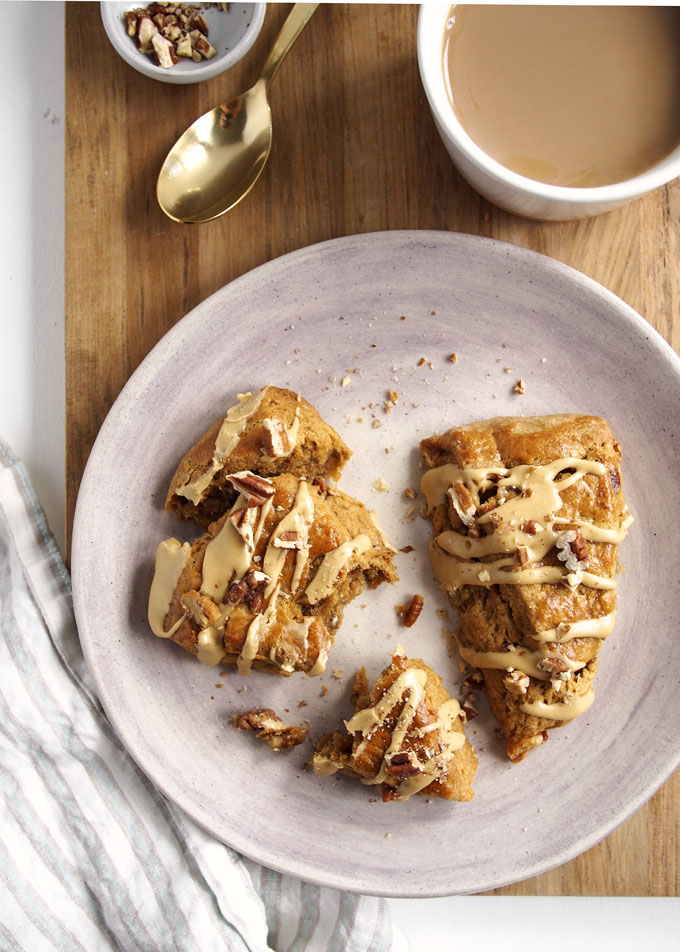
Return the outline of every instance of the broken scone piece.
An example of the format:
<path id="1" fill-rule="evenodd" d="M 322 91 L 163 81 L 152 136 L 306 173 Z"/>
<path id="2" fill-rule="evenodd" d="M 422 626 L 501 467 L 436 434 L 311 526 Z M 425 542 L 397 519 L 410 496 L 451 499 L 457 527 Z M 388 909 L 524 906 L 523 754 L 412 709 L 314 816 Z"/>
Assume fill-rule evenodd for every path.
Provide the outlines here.
<path id="1" fill-rule="evenodd" d="M 345 723 L 346 732 L 335 731 L 322 737 L 316 747 L 312 762 L 315 773 L 323 777 L 340 772 L 359 778 L 364 784 L 382 786 L 382 800 L 406 800 L 416 793 L 452 800 L 467 801 L 473 797 L 472 784 L 477 765 L 477 756 L 465 737 L 459 703 L 448 694 L 439 676 L 421 660 L 407 658 L 400 645 L 373 688 L 369 692 L 365 671 L 360 671 L 354 684 L 356 714 Z"/>
<path id="2" fill-rule="evenodd" d="M 226 476 L 238 495 L 231 508 L 192 544 L 172 538 L 159 543 L 149 602 L 149 622 L 156 636 L 173 640 L 208 665 L 234 664 L 244 676 L 253 667 L 285 674 L 300 670 L 314 676 L 323 672 L 334 635 L 341 622 L 344 607 L 365 588 L 398 579 L 393 564 L 394 551 L 363 504 L 336 489 L 316 485 L 288 474 L 267 479 L 246 471 Z"/>
<path id="3" fill-rule="evenodd" d="M 240 394 L 236 405 L 231 407 L 224 418 L 217 420 L 183 457 L 171 481 L 165 506 L 183 519 L 192 519 L 204 528 L 224 513 L 234 502 L 237 492 L 229 476 L 240 471 L 250 471 L 266 478 L 286 473 L 311 480 L 316 477 L 337 478 L 351 453 L 340 437 L 308 402 L 292 391 L 272 386 L 267 386 L 253 393 Z"/>
<path id="4" fill-rule="evenodd" d="M 502 417 L 453 429 L 421 441 L 421 458 L 427 470 L 421 482 L 434 532 L 429 551 L 437 579 L 460 612 L 459 649 L 464 662 L 482 671 L 491 707 L 505 735 L 509 759 L 515 763 L 547 739 L 547 730 L 564 725 L 589 708 L 594 696 L 592 685 L 601 643 L 614 628 L 617 548 L 632 520 L 624 503 L 620 467 L 621 452 L 606 422 L 594 416 L 565 414 L 530 418 Z"/>
<path id="5" fill-rule="evenodd" d="M 266 742 L 272 750 L 279 750 L 288 749 L 301 744 L 305 741 L 309 733 L 309 729 L 304 727 L 286 724 L 269 708 L 258 708 L 235 715 L 231 722 L 233 727 L 239 730 L 255 732 L 256 737 Z"/>

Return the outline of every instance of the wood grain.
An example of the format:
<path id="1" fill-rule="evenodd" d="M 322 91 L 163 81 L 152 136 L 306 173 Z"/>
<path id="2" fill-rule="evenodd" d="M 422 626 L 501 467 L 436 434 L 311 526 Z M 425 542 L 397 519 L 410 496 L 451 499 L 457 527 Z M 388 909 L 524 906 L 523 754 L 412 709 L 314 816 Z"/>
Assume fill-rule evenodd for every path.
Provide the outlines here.
<path id="1" fill-rule="evenodd" d="M 458 176 L 438 138 L 419 79 L 415 48 L 416 6 L 324 4 L 313 18 L 273 84 L 274 146 L 265 174 L 248 198 L 224 218 L 202 226 L 180 226 L 164 217 L 155 200 L 155 180 L 165 154 L 178 135 L 203 111 L 252 84 L 289 6 L 270 3 L 260 36 L 247 58 L 222 77 L 191 87 L 155 83 L 126 66 L 110 46 L 101 24 L 98 3 L 66 4 L 66 386 L 67 538 L 71 530 L 79 482 L 98 429 L 124 383 L 150 349 L 186 312 L 227 282 L 274 257 L 318 241 L 356 233 L 394 229 L 440 229 L 478 234 L 522 245 L 558 259 L 596 279 L 638 310 L 676 349 L 680 349 L 680 180 L 614 212 L 581 222 L 541 224 L 510 215 L 485 202 Z M 676 773 L 642 809 L 595 848 L 556 870 L 495 892 L 534 895 L 680 895 L 680 774 Z"/>

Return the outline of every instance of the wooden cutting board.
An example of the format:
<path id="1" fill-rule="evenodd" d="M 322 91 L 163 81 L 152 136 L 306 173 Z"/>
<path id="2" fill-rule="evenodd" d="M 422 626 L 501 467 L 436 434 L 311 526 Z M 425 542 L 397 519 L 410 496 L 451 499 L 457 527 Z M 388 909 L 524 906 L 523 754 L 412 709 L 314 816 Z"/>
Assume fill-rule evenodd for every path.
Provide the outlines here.
<path id="1" fill-rule="evenodd" d="M 270 3 L 261 34 L 246 59 L 223 76 L 195 86 L 164 85 L 135 73 L 112 49 L 102 27 L 97 3 L 66 4 L 66 471 L 68 540 L 81 476 L 98 429 L 125 381 L 152 347 L 187 311 L 237 276 L 277 256 L 318 241 L 356 233 L 394 229 L 438 229 L 482 235 L 518 244 L 558 259 L 596 279 L 640 312 L 676 349 L 680 349 L 680 180 L 610 214 L 579 222 L 543 224 L 524 220 L 499 210 L 480 198 L 455 172 L 436 132 L 419 78 L 415 47 L 416 5 L 324 4 L 312 19 L 271 87 L 275 145 L 263 177 L 245 201 L 221 220 L 199 226 L 178 225 L 165 218 L 155 201 L 155 181 L 167 149 L 194 118 L 221 100 L 251 85 L 290 6 Z M 643 808 L 599 845 L 556 870 L 495 892 L 531 895 L 679 895 L 680 885 L 680 774 L 676 773 Z"/>

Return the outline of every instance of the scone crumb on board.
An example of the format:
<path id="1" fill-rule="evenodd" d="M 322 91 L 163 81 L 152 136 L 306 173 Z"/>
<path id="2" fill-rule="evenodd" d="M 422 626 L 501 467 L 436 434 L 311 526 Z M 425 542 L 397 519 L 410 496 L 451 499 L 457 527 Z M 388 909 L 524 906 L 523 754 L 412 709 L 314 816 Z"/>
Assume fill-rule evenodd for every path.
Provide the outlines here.
<path id="1" fill-rule="evenodd" d="M 373 484 L 373 489 L 378 492 L 387 492 L 389 489 L 389 485 L 383 477 L 377 477 Z"/>
<path id="2" fill-rule="evenodd" d="M 523 378 L 519 378 L 514 388 L 514 392 L 519 395 L 523 395 L 526 389 L 526 385 Z"/>

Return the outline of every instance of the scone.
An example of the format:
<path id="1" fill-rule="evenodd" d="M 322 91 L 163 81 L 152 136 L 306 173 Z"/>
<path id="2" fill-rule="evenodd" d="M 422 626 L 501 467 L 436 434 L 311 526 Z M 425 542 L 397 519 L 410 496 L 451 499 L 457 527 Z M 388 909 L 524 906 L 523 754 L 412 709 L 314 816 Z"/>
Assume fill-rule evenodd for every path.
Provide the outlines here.
<path id="1" fill-rule="evenodd" d="M 315 476 L 337 478 L 351 453 L 340 437 L 308 402 L 292 391 L 267 385 L 258 391 L 239 395 L 237 404 L 230 409 L 224 418 L 217 420 L 183 457 L 170 483 L 165 506 L 183 519 L 191 519 L 204 528 L 225 513 L 235 500 L 236 491 L 228 478 L 229 474 L 247 470 L 266 477 L 287 473 L 312 480 Z"/>
<path id="2" fill-rule="evenodd" d="M 434 530 L 429 549 L 436 577 L 460 612 L 459 652 L 466 663 L 482 670 L 491 707 L 505 735 L 509 760 L 521 761 L 532 748 L 547 740 L 547 731 L 565 724 L 589 708 L 594 696 L 592 683 L 602 642 L 613 629 L 616 607 L 617 548 L 631 521 L 623 496 L 620 467 L 621 451 L 606 422 L 594 416 L 566 414 L 531 418 L 502 417 L 457 428 L 421 441 L 421 458 L 427 470 L 421 483 Z"/>
<path id="3" fill-rule="evenodd" d="M 346 731 L 337 731 L 324 735 L 316 746 L 312 761 L 314 772 L 323 777 L 339 772 L 356 777 L 365 784 L 380 786 L 383 800 L 406 800 L 416 793 L 450 800 L 467 801 L 473 797 L 472 784 L 477 766 L 477 755 L 465 737 L 459 703 L 447 693 L 440 677 L 420 659 L 407 659 L 400 645 L 370 692 L 364 668 L 360 671 L 354 684 L 355 714 L 345 723 Z"/>
<path id="4" fill-rule="evenodd" d="M 149 602 L 149 622 L 156 636 L 170 638 L 207 664 L 235 664 L 242 675 L 254 667 L 286 674 L 299 670 L 314 675 L 322 672 L 345 606 L 365 588 L 398 579 L 393 564 L 393 551 L 364 505 L 338 490 L 287 474 L 267 479 L 246 471 L 227 476 L 238 495 L 232 507 L 192 544 L 170 539 L 159 544 Z"/>

